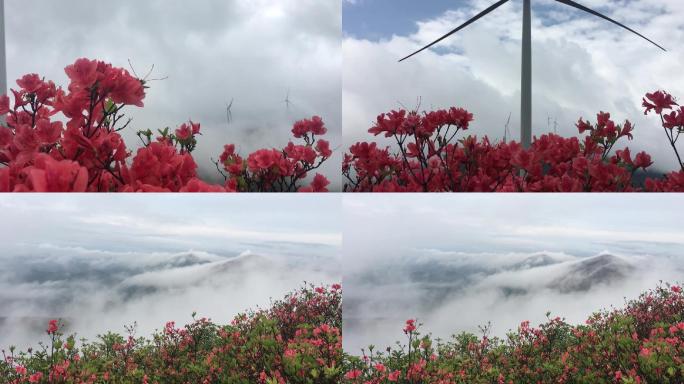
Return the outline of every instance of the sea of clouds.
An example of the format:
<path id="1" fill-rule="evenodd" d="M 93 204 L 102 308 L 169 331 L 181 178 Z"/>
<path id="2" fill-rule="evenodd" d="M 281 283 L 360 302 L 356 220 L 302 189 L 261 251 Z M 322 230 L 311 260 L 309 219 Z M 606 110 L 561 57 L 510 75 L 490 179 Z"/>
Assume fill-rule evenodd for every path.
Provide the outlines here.
<path id="1" fill-rule="evenodd" d="M 427 250 L 415 250 L 396 258 L 396 262 L 389 264 L 386 259 L 369 260 L 363 268 L 345 280 L 344 299 L 344 346 L 349 353 L 357 353 L 372 343 L 381 350 L 397 341 L 406 341 L 402 331 L 405 320 L 415 318 L 425 325 L 424 330 L 444 339 L 463 331 L 479 333 L 479 327 L 491 324 L 491 335 L 503 337 L 523 321 L 528 320 L 535 325 L 545 321 L 547 311 L 553 317 L 560 316 L 575 324 L 583 322 L 591 313 L 611 306 L 620 307 L 626 298 L 636 298 L 642 291 L 656 287 L 660 281 L 673 282 L 680 281 L 684 275 L 684 258 L 672 256 L 657 256 L 642 254 L 617 254 L 605 250 L 589 257 L 550 252 L 518 253 L 468 253 Z"/>
<path id="2" fill-rule="evenodd" d="M 248 250 L 238 254 L 217 254 L 194 250 L 178 252 L 127 252 L 42 245 L 4 256 L 0 264 L 0 346 L 18 345 L 24 348 L 45 340 L 44 332 L 48 319 L 61 319 L 65 325 L 65 333 L 77 332 L 77 336 L 92 340 L 99 334 L 109 331 L 124 332 L 124 327 L 136 323 L 139 335 L 148 335 L 171 320 L 180 325 L 190 322 L 193 311 L 200 317 L 207 317 L 220 323 L 227 323 L 238 313 L 259 307 L 267 307 L 270 302 L 299 287 L 306 281 L 318 284 L 330 284 L 341 281 L 336 271 L 339 267 L 334 256 L 303 257 L 257 254 Z"/>
<path id="3" fill-rule="evenodd" d="M 0 210 L 4 213 L 0 225 L 0 349 L 13 344 L 23 348 L 46 340 L 45 329 L 49 319 L 62 318 L 66 333 L 77 332 L 77 336 L 93 340 L 97 335 L 108 331 L 123 332 L 125 327 L 137 322 L 138 335 L 148 335 L 169 321 L 181 325 L 191 321 L 192 312 L 224 324 L 239 312 L 269 305 L 271 298 L 278 299 L 308 282 L 316 284 L 331 284 L 341 281 L 340 252 L 341 241 L 339 202 L 332 196 L 320 196 L 314 202 L 297 195 L 236 195 L 228 197 L 220 194 L 148 195 L 123 195 L 44 194 L 40 195 L 8 195 L 0 197 Z"/>

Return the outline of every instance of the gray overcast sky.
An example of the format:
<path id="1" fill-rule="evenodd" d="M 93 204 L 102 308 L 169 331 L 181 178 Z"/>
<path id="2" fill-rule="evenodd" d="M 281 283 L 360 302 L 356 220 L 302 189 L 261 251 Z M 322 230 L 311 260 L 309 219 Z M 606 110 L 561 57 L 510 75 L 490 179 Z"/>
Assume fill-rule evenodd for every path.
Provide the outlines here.
<path id="1" fill-rule="evenodd" d="M 174 127 L 190 119 L 202 124 L 204 136 L 200 138 L 196 157 L 204 172 L 214 175 L 210 157 L 218 157 L 224 143 L 234 142 L 243 154 L 260 147 L 283 147 L 287 142 L 293 121 L 319 114 L 329 127 L 328 139 L 334 148 L 341 144 L 341 3 L 336 0 L 210 0 L 194 1 L 170 0 L 96 2 L 88 0 L 28 0 L 5 2 L 8 69 L 8 85 L 15 86 L 14 80 L 24 74 L 34 72 L 65 86 L 64 67 L 80 57 L 100 59 L 128 69 L 128 58 L 141 77 L 155 64 L 152 78 L 169 76 L 167 80 L 150 83 L 144 109 L 129 108 L 127 113 L 135 119 L 127 133 L 129 147 L 137 148 L 135 133 L 138 129 Z M 335 187 L 339 185 L 340 155 L 338 151 L 323 170 Z M 226 104 L 232 99 L 233 124 L 226 125 Z M 284 101 L 289 88 L 290 109 Z"/>
<path id="2" fill-rule="evenodd" d="M 200 249 L 207 251 L 219 251 L 231 242 L 256 243 L 283 243 L 298 244 L 301 248 L 308 245 L 325 246 L 341 246 L 340 200 L 333 195 L 310 199 L 305 196 L 250 195 L 227 198 L 221 195 L 171 195 L 159 194 L 149 198 L 139 195 L 118 195 L 102 196 L 61 194 L 55 195 L 1 196 L 0 203 L 4 219 L 0 225 L 0 241 L 8 247 L 23 242 L 36 244 L 42 242 L 64 245 L 94 246 L 100 248 L 128 250 L 151 249 L 179 250 Z M 126 239 L 122 243 L 116 239 Z"/>
<path id="3" fill-rule="evenodd" d="M 679 223 L 684 212 L 684 197 L 677 194 L 638 195 L 634 194 L 507 194 L 503 195 L 469 194 L 454 196 L 447 194 L 419 194 L 397 195 L 344 195 L 344 253 L 347 259 L 381 258 L 394 257 L 394 251 L 427 248 L 473 252 L 533 252 L 542 250 L 573 253 L 588 256 L 606 249 L 616 251 L 623 248 L 649 253 L 684 251 L 684 240 L 681 236 Z M 349 262 L 351 269 L 357 263 Z"/>
<path id="4" fill-rule="evenodd" d="M 399 64 L 397 60 L 441 36 L 492 4 L 494 0 L 428 0 L 419 2 L 379 0 L 345 0 L 343 8 L 344 31 L 343 46 L 344 67 L 343 96 L 344 141 L 346 146 L 372 137 L 366 131 L 379 113 L 400 108 L 399 101 L 410 108 L 415 107 L 417 97 L 422 97 L 422 108 L 464 107 L 476 115 L 471 134 L 501 138 L 510 112 L 512 135 L 519 137 L 521 31 L 522 0 L 512 0 L 433 48 Z M 618 123 L 628 119 L 636 124 L 635 140 L 628 144 L 632 150 L 647 150 L 661 169 L 674 169 L 676 161 L 656 116 L 643 116 L 641 100 L 645 93 L 664 88 L 676 96 L 684 97 L 684 79 L 681 75 L 684 55 L 680 42 L 684 39 L 684 2 L 677 0 L 583 0 L 579 2 L 626 24 L 667 48 L 667 54 L 627 31 L 596 17 L 550 0 L 534 0 L 532 33 L 533 45 L 533 134 L 537 135 L 554 130 L 553 120 L 557 120 L 559 133 L 566 136 L 578 135 L 574 125 L 580 116 L 595 121 L 598 111 L 609 111 Z"/>

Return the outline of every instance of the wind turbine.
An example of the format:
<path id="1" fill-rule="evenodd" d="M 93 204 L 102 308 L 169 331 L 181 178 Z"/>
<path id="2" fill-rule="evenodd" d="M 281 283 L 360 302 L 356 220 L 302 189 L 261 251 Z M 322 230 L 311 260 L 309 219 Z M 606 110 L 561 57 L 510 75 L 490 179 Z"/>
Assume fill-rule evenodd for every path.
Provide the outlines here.
<path id="1" fill-rule="evenodd" d="M 531 53 L 531 0 L 523 0 L 523 21 L 522 44 L 522 62 L 521 85 L 521 142 L 523 147 L 527 148 L 531 145 L 532 105 Z M 510 0 L 500 0 L 451 31 L 429 44 L 398 61 L 401 62 L 434 45 L 451 35 L 461 30 L 509 1 Z M 646 40 L 664 51 L 667 51 L 661 46 L 632 29 L 600 13 L 575 2 L 571 0 L 554 0 L 560 3 L 567 5 L 601 18 L 608 21 L 629 31 Z"/>
<path id="2" fill-rule="evenodd" d="M 288 88 L 287 90 L 286 97 L 283 102 L 286 104 L 286 109 L 289 110 L 291 102 L 289 97 L 290 95 L 290 89 Z"/>
<path id="3" fill-rule="evenodd" d="M 7 93 L 6 57 L 5 40 L 4 0 L 0 0 L 0 95 L 8 94 Z M 4 125 L 5 121 L 5 117 L 0 117 L 0 124 Z"/>
<path id="4" fill-rule="evenodd" d="M 233 104 L 234 99 L 231 99 L 230 103 L 227 104 L 226 112 L 227 122 L 229 125 L 232 121 L 232 113 L 231 109 Z"/>

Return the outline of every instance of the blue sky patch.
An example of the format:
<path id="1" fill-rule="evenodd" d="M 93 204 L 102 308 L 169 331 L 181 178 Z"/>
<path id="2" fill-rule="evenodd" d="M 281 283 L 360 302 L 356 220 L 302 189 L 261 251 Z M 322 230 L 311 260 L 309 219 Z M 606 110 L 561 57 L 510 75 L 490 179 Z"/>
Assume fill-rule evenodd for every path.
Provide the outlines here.
<path id="1" fill-rule="evenodd" d="M 470 2 L 462 0 L 357 0 L 353 2 L 343 1 L 343 30 L 346 35 L 361 39 L 376 41 L 390 38 L 394 35 L 406 36 L 416 32 L 418 28 L 416 22 L 435 18 L 450 10 L 457 10 L 465 7 L 470 8 Z M 594 18 L 596 17 L 562 4 L 542 4 L 536 5 L 533 1 L 533 11 L 536 17 L 540 17 L 543 25 L 548 26 L 561 22 L 581 18 Z M 597 11 L 608 14 L 606 7 L 592 7 Z M 511 0 L 514 7 L 522 7 L 521 1 Z M 566 16 L 561 20 L 557 19 L 558 13 Z M 474 16 L 480 9 L 474 9 L 470 12 Z M 549 17 L 553 14 L 557 17 Z"/>

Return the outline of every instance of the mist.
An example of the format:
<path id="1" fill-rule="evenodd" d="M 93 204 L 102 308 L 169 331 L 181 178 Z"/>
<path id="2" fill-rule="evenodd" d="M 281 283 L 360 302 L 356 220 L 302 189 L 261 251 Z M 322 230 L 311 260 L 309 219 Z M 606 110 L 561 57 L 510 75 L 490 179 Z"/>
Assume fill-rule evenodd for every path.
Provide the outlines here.
<path id="1" fill-rule="evenodd" d="M 5 220 L 0 225 L 0 239 L 4 244 L 0 262 L 0 346 L 5 349 L 12 344 L 24 349 L 46 340 L 45 330 L 48 319 L 61 319 L 65 326 L 64 331 L 91 340 L 108 331 L 124 332 L 126 326 L 137 324 L 137 336 L 147 336 L 170 320 L 181 326 L 191 321 L 193 313 L 226 324 L 239 312 L 265 306 L 306 283 L 330 284 L 341 281 L 340 258 L 341 234 L 334 219 L 339 213 L 340 205 L 332 197 L 310 202 L 293 195 L 223 198 L 219 195 L 178 196 L 162 195 L 113 197 L 100 198 L 88 195 L 44 195 L 39 196 L 3 196 L 0 201 Z M 300 217 L 297 223 L 288 222 L 284 217 Z"/>
<path id="2" fill-rule="evenodd" d="M 480 334 L 480 328 L 489 325 L 490 336 L 503 337 L 526 319 L 535 325 L 545 321 L 547 312 L 553 317 L 559 316 L 574 324 L 580 323 L 596 311 L 613 306 L 619 307 L 645 290 L 656 287 L 660 281 L 677 282 L 684 278 L 684 244 L 676 231 L 678 218 L 681 214 L 681 197 L 670 195 L 654 198 L 613 195 L 578 195 L 493 196 L 476 194 L 472 195 L 392 196 L 376 199 L 371 196 L 345 196 L 344 284 L 344 347 L 347 352 L 357 354 L 371 343 L 378 351 L 405 339 L 402 329 L 406 320 L 416 318 L 425 325 L 423 330 L 443 339 L 464 331 Z"/>

